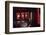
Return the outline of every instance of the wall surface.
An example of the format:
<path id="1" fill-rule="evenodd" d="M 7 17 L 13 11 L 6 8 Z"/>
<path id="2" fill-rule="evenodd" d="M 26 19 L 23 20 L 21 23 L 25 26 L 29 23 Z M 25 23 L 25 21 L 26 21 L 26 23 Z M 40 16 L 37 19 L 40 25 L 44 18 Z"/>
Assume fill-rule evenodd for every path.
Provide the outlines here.
<path id="1" fill-rule="evenodd" d="M 45 32 L 37 32 L 37 33 L 5 34 L 5 2 L 6 0 L 0 0 L 0 35 L 46 35 L 46 28 L 45 28 Z M 39 2 L 39 3 L 45 3 L 45 6 L 46 6 L 46 0 L 13 0 L 13 1 L 24 1 L 24 2 Z M 45 21 L 45 27 L 46 27 L 46 21 Z M 46 18 L 46 14 L 45 14 L 45 18 Z M 45 13 L 46 13 L 46 10 Z M 46 7 L 45 8 L 46 9 Z M 12 1 L 12 0 L 11 1 Z M 46 19 L 45 20 L 46 20 Z"/>

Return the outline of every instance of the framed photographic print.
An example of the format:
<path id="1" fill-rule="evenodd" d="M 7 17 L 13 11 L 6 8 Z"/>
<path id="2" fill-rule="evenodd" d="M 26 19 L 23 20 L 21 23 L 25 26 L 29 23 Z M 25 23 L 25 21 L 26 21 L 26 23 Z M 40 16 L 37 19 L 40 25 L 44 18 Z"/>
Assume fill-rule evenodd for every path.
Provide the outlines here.
<path id="1" fill-rule="evenodd" d="M 45 30 L 45 4 L 44 3 L 40 3 L 30 2 L 25 2 L 13 1 L 5 1 L 5 33 L 8 34 L 19 33 L 23 33 L 36 32 L 44 32 Z"/>

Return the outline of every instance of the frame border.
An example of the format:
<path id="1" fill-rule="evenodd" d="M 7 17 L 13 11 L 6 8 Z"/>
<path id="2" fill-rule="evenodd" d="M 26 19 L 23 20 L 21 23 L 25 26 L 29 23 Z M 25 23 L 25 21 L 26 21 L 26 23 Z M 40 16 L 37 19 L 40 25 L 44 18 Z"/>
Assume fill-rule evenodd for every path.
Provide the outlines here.
<path id="1" fill-rule="evenodd" d="M 22 33 L 27 33 L 38 32 L 44 32 L 45 30 L 45 3 L 41 3 L 31 2 L 26 2 L 14 1 L 5 1 L 5 34 L 11 34 Z M 35 5 L 39 4 L 37 5 L 43 5 L 44 10 L 42 11 L 44 12 L 43 15 L 43 21 L 44 19 L 43 23 L 44 21 L 43 28 L 44 26 L 43 30 L 35 31 L 26 31 L 22 32 L 24 31 L 20 32 L 9 32 L 9 3 L 19 3 L 30 4 L 37 4 Z"/>

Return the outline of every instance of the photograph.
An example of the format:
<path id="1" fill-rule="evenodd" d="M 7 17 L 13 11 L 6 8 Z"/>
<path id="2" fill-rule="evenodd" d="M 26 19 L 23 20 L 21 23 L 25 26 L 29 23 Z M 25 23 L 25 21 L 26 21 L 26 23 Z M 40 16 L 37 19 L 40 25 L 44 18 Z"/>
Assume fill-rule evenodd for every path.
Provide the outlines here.
<path id="1" fill-rule="evenodd" d="M 45 4 L 43 3 L 30 2 L 26 2 L 14 1 L 5 1 L 5 32 L 6 34 L 10 34 L 23 33 L 29 33 L 33 32 L 31 33 L 36 32 L 44 32 L 45 30 Z"/>
<path id="2" fill-rule="evenodd" d="M 17 28 L 24 27 L 40 27 L 40 8 L 29 8 L 25 7 L 27 8 L 23 7 L 13 7 L 13 28 Z"/>

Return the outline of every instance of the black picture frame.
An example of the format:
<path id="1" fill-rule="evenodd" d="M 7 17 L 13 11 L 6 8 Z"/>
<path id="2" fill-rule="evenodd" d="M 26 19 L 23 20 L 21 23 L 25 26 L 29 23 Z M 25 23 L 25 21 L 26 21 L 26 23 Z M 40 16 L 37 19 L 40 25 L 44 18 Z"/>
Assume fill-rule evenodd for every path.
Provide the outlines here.
<path id="1" fill-rule="evenodd" d="M 7 34 L 11 34 L 22 33 L 27 33 L 38 32 L 44 32 L 45 30 L 45 3 L 41 3 L 31 2 L 26 2 L 14 1 L 5 1 L 5 33 Z M 43 5 L 44 6 L 44 10 L 43 13 L 44 11 L 43 15 L 44 19 L 43 17 L 44 20 L 43 23 L 44 21 L 43 28 L 44 26 L 43 30 L 35 31 L 26 31 L 22 32 L 24 31 L 20 32 L 9 32 L 9 3 L 19 3 L 30 4 L 37 4 L 35 5 L 39 4 L 37 5 Z"/>

